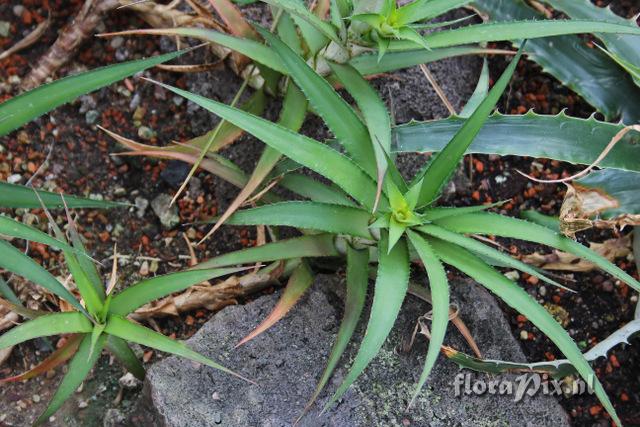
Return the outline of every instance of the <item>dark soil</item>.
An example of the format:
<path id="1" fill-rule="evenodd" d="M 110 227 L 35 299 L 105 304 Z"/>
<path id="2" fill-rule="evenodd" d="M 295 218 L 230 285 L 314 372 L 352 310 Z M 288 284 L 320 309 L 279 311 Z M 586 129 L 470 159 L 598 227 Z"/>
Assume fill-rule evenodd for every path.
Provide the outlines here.
<path id="1" fill-rule="evenodd" d="M 187 102 L 140 80 L 128 79 L 60 108 L 0 140 L 0 180 L 19 174 L 24 185 L 47 158 L 50 165 L 31 182 L 34 187 L 61 190 L 68 194 L 95 196 L 132 203 L 141 196 L 150 202 L 161 193 L 172 195 L 188 170 L 183 164 L 142 158 L 116 158 L 109 155 L 121 150 L 111 139 L 95 127 L 95 123 L 136 140 L 139 132 L 132 117 L 136 109 L 145 109 L 141 122 L 156 133 L 149 143 L 163 145 L 172 140 L 186 140 L 196 135 Z M 119 263 L 120 287 L 141 280 L 140 270 L 145 261 L 157 266 L 157 274 L 183 269 L 190 263 L 183 233 L 189 234 L 192 241 L 201 238 L 206 228 L 187 226 L 165 231 L 150 207 L 139 218 L 136 207 L 109 211 L 88 210 L 79 212 L 79 227 L 96 259 L 104 262 L 103 275 L 107 276 L 115 244 L 119 253 L 129 256 Z M 632 319 L 638 296 L 628 288 L 597 272 L 573 274 L 565 284 L 579 291 L 576 295 L 542 285 L 522 275 L 520 283 L 541 302 L 559 306 L 568 312 L 568 329 L 576 341 L 586 350 Z M 550 178 L 573 173 L 576 169 L 563 163 L 540 159 L 535 160 L 543 169 L 532 167 L 533 158 L 474 156 L 469 190 L 448 201 L 452 204 L 466 205 L 510 199 L 503 212 L 516 216 L 526 208 L 557 215 L 565 191 L 562 186 L 533 184 L 514 172 L 518 169 Z M 19 79 L 55 39 L 56 33 L 83 2 L 79 0 L 13 0 L 0 3 L 0 21 L 11 22 L 10 37 L 0 38 L 0 50 L 13 45 L 47 15 L 45 4 L 51 5 L 53 22 L 46 34 L 35 45 L 0 62 L 0 101 L 18 94 Z M 71 399 L 53 423 L 59 425 L 101 425 L 104 412 L 115 407 L 125 415 L 131 410 L 139 389 L 122 391 L 116 380 L 125 372 L 105 355 L 81 392 Z M 503 112 L 522 113 L 533 107 L 539 113 L 556 113 L 566 107 L 569 115 L 588 117 L 594 110 L 531 62 L 523 62 L 501 104 Z M 640 340 L 634 339 L 631 345 L 617 347 L 608 358 L 594 364 L 625 425 L 640 425 Z M 74 61 L 60 71 L 56 77 L 118 61 L 149 56 L 174 48 L 172 39 L 125 38 L 120 46 L 110 39 L 93 39 L 85 43 Z M 60 378 L 63 368 L 44 378 L 0 387 L 0 425 L 26 425 L 42 410 Z M 181 224 L 210 218 L 226 206 L 218 180 L 200 171 L 196 180 L 178 201 Z M 532 325 L 505 306 L 516 336 L 529 332 L 522 345 L 531 362 L 560 356 L 553 344 Z M 0 366 L 0 378 L 24 371 L 51 352 L 57 340 L 39 340 L 17 347 L 7 362 Z M 255 244 L 252 230 L 228 226 L 218 237 L 197 248 L 197 256 L 202 260 L 221 252 Z M 594 396 L 582 396 L 561 400 L 577 426 L 611 423 Z M 166 334 L 183 339 L 192 335 L 213 313 L 201 310 L 176 318 L 158 320 L 155 326 Z M 130 13 L 123 11 L 110 14 L 103 29 L 120 30 L 147 26 Z M 60 254 L 32 244 L 29 254 L 56 274 L 62 275 Z M 187 87 L 186 77 L 152 68 L 145 75 L 181 87 Z M 611 1 L 614 11 L 632 16 L 640 10 L 635 0 Z M 229 86 L 219 97 L 229 103 L 240 80 L 226 73 Z M 581 241 L 599 241 L 611 237 L 611 233 L 583 233 Z M 535 245 L 513 245 L 516 254 L 545 250 Z M 506 65 L 502 59 L 491 60 L 494 79 Z M 633 262 L 621 258 L 617 265 L 637 275 Z M 144 359 L 148 364 L 162 356 L 147 350 Z M 35 209 L 36 221 L 46 230 L 46 217 Z M 496 184 L 496 176 L 509 177 L 505 184 Z M 25 6 L 19 17 L 13 11 L 19 5 Z M 22 217 L 25 212 L 15 211 L 12 215 Z M 510 248 L 514 242 L 501 242 Z M 183 63 L 194 62 L 188 56 Z M 65 222 L 58 212 L 59 223 Z"/>

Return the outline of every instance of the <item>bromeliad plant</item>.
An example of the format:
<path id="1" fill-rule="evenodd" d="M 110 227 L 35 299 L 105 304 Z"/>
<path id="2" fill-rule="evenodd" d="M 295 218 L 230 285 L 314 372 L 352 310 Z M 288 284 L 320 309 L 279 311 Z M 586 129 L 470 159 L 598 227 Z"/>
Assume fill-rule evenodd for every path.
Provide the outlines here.
<path id="1" fill-rule="evenodd" d="M 0 384 L 13 381 L 22 381 L 44 373 L 70 360 L 69 369 L 46 409 L 34 423 L 39 424 L 47 420 L 81 384 L 106 348 L 136 377 L 143 379 L 145 371 L 127 342 L 133 342 L 184 357 L 231 374 L 244 378 L 182 344 L 126 319 L 127 315 L 146 303 L 184 289 L 206 280 L 234 273 L 243 269 L 234 268 L 206 269 L 169 274 L 142 281 L 117 294 L 112 292 L 116 282 L 115 262 L 109 286 L 105 289 L 97 269 L 84 248 L 73 222 L 68 215 L 71 244 L 50 215 L 47 209 L 60 208 L 111 208 L 123 206 L 119 203 L 92 200 L 41 191 L 26 187 L 0 182 L 0 208 L 44 208 L 55 233 L 55 238 L 35 228 L 0 214 L 0 269 L 25 278 L 56 297 L 63 312 L 55 313 L 26 309 L 8 284 L 0 278 L 0 303 L 28 320 L 0 336 L 0 350 L 35 338 L 56 335 L 67 335 L 66 342 L 38 365 L 22 374 L 0 380 Z M 0 105 L 0 136 L 4 136 L 29 121 L 81 95 L 176 57 L 185 52 L 181 51 L 152 58 L 128 62 L 65 78 L 25 93 Z M 37 242 L 63 251 L 66 264 L 76 285 L 80 299 L 43 267 L 7 241 L 3 237 Z"/>
<path id="2" fill-rule="evenodd" d="M 494 235 L 540 243 L 572 253 L 589 261 L 640 291 L 640 283 L 622 270 L 580 244 L 540 225 L 484 211 L 491 206 L 460 208 L 435 207 L 435 203 L 459 162 L 487 119 L 512 76 L 522 52 L 518 54 L 491 90 L 441 151 L 409 183 L 404 180 L 392 160 L 390 118 L 383 103 L 356 68 L 349 64 L 329 63 L 331 71 L 356 102 L 358 112 L 335 92 L 330 83 L 308 65 L 306 61 L 279 38 L 265 31 L 260 34 L 270 45 L 271 58 L 283 66 L 289 77 L 287 94 L 279 123 L 274 123 L 247 112 L 168 85 L 159 84 L 199 105 L 261 140 L 272 150 L 289 158 L 279 164 L 273 179 L 309 201 L 284 201 L 265 187 L 261 206 L 237 212 L 227 220 L 227 224 L 296 227 L 303 235 L 223 255 L 200 264 L 197 268 L 217 268 L 231 265 L 347 255 L 347 292 L 345 316 L 327 366 L 310 403 L 316 398 L 330 377 L 352 335 L 363 308 L 370 263 L 378 264 L 368 328 L 348 375 L 327 404 L 326 409 L 347 390 L 376 355 L 391 330 L 407 291 L 411 262 L 422 264 L 427 272 L 433 303 L 432 336 L 423 371 L 414 395 L 414 399 L 429 376 L 444 338 L 449 314 L 449 285 L 443 264 L 447 264 L 470 276 L 528 318 L 557 345 L 579 374 L 591 384 L 603 405 L 618 424 L 619 419 L 595 374 L 570 336 L 529 294 L 492 266 L 509 266 L 536 276 L 551 284 L 559 285 L 527 265 L 467 235 Z M 313 110 L 322 117 L 344 151 L 294 132 L 300 119 L 292 120 L 300 102 L 300 90 Z M 270 317 L 249 338 L 254 336 L 283 315 L 312 283 L 310 267 L 304 261 L 296 267 L 280 302 Z M 294 172 L 302 166 L 310 169 L 334 183 L 329 186 Z"/>
<path id="3" fill-rule="evenodd" d="M 93 262 L 86 253 L 72 220 L 68 215 L 71 244 L 50 216 L 50 223 L 56 232 L 57 238 L 6 217 L 0 216 L 0 234 L 41 243 L 62 250 L 66 265 L 77 287 L 80 300 L 52 275 L 46 270 L 11 244 L 0 239 L 0 268 L 21 276 L 40 286 L 66 303 L 58 305 L 69 308 L 59 313 L 29 310 L 21 306 L 20 301 L 7 301 L 0 298 L 0 303 L 29 320 L 15 327 L 0 337 L 0 350 L 36 338 L 57 335 L 67 335 L 66 343 L 29 371 L 9 378 L 0 379 L 0 383 L 25 380 L 44 373 L 70 360 L 68 370 L 45 410 L 34 423 L 39 425 L 53 415 L 82 383 L 98 360 L 103 350 L 107 349 L 127 370 L 140 379 L 144 379 L 145 369 L 129 346 L 128 341 L 180 356 L 246 379 L 184 345 L 127 319 L 128 315 L 144 304 L 182 290 L 206 280 L 230 274 L 242 270 L 237 268 L 216 268 L 179 272 L 144 280 L 129 287 L 119 293 L 112 292 L 116 282 L 115 256 L 112 276 L 106 289 Z"/>
<path id="4" fill-rule="evenodd" d="M 485 48 L 482 43 L 497 41 L 516 41 L 528 38 L 536 38 L 527 49 L 531 59 L 536 60 L 552 71 L 576 63 L 587 66 L 581 60 L 585 52 L 573 55 L 571 62 L 559 57 L 551 64 L 539 60 L 561 55 L 542 38 L 551 36 L 576 37 L 566 35 L 591 32 L 608 41 L 607 46 L 612 46 L 618 40 L 625 43 L 625 53 L 634 49 L 626 45 L 640 34 L 640 30 L 635 23 L 621 19 L 613 20 L 596 13 L 576 16 L 577 20 L 539 20 L 535 13 L 527 14 L 528 7 L 520 0 L 501 1 L 493 0 L 478 0 L 472 3 L 498 20 L 425 34 L 418 32 L 424 29 L 449 26 L 461 20 L 439 23 L 428 22 L 433 18 L 470 3 L 465 0 L 416 0 L 400 7 L 392 0 L 320 0 L 310 9 L 297 0 L 263 0 L 270 5 L 273 20 L 271 29 L 292 49 L 301 56 L 321 75 L 325 75 L 332 84 L 340 84 L 328 62 L 346 63 L 368 78 L 379 74 L 460 55 L 509 54 L 514 52 Z M 280 157 L 278 152 L 267 146 L 251 176 L 245 176 L 241 170 L 219 156 L 219 152 L 238 138 L 243 131 L 228 121 L 223 120 L 208 133 L 182 143 L 159 148 L 131 141 L 112 132 L 106 131 L 130 150 L 127 154 L 176 159 L 193 164 L 190 173 L 173 200 L 183 191 L 188 180 L 199 167 L 220 176 L 242 189 L 214 228 L 212 233 L 255 192 L 271 174 Z M 289 67 L 264 44 L 260 36 L 228 0 L 209 0 L 227 26 L 228 33 L 204 28 L 186 27 L 129 31 L 104 35 L 145 34 L 195 38 L 228 49 L 253 61 L 243 72 L 246 82 L 261 88 L 240 107 L 259 116 L 264 110 L 266 94 L 276 94 L 280 77 L 289 75 Z M 574 69 L 570 73 L 565 70 L 559 78 L 570 83 L 580 94 L 583 86 L 593 89 L 589 82 L 592 74 L 607 69 L 599 83 L 609 83 L 609 73 L 616 71 L 603 66 L 586 74 Z M 291 98 L 288 105 L 299 104 L 287 113 L 280 124 L 295 130 L 304 121 L 304 99 L 285 88 L 285 97 Z M 573 39 L 562 45 L 565 50 L 581 44 Z M 612 88 L 598 91 L 600 95 L 612 93 Z M 402 138 L 393 137 L 398 146 L 404 145 Z M 542 123 L 548 116 L 528 120 Z M 285 186 L 294 185 L 291 178 L 281 183 Z M 246 86 L 244 83 L 235 99 L 233 106 Z M 421 133 L 426 141 L 432 135 L 425 131 Z M 529 127 L 518 127 L 518 133 L 526 132 Z M 380 161 L 380 153 L 376 145 L 376 158 Z M 258 70 L 260 78 L 254 78 Z"/>

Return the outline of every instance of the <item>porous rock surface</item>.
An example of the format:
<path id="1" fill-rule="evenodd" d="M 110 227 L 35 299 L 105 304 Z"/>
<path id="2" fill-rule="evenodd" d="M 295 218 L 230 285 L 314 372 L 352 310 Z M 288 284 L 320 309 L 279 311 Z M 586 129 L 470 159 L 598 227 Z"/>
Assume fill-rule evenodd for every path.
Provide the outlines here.
<path id="1" fill-rule="evenodd" d="M 278 301 L 279 293 L 262 297 L 247 305 L 227 307 L 208 322 L 186 344 L 256 381 L 259 385 L 252 385 L 204 366 L 173 357 L 156 364 L 149 370 L 145 387 L 144 416 L 147 423 L 176 427 L 233 426 L 291 426 L 301 412 L 323 370 L 342 317 L 344 283 L 340 275 L 319 275 L 312 288 L 284 319 L 262 335 L 236 350 L 232 347 L 264 318 Z M 380 353 L 356 383 L 332 409 L 320 415 L 320 410 L 347 372 L 346 368 L 355 356 L 357 345 L 351 344 L 317 405 L 300 422 L 299 426 L 568 426 L 566 414 L 554 398 L 539 394 L 514 403 L 513 396 L 484 394 L 455 396 L 454 379 L 461 372 L 456 365 L 440 357 L 414 409 L 404 412 L 421 371 L 427 347 L 425 337 L 419 336 L 409 352 L 397 351 L 411 335 L 417 319 L 431 308 L 424 302 L 408 295 L 393 330 Z M 452 283 L 453 299 L 460 307 L 460 314 L 486 357 L 520 361 L 525 359 L 500 309 L 491 295 L 471 280 Z M 469 351 L 459 333 L 450 325 L 446 340 L 451 346 Z M 366 322 L 362 321 L 356 333 L 357 341 L 361 339 Z M 490 380 L 488 375 L 470 373 L 473 379 Z"/>

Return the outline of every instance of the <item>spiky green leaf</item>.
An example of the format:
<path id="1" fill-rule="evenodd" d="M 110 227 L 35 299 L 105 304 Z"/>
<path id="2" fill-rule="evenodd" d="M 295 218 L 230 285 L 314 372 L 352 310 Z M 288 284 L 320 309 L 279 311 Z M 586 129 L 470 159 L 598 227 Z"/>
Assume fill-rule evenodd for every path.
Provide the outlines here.
<path id="1" fill-rule="evenodd" d="M 80 311 L 84 311 L 84 309 L 77 300 L 57 279 L 41 266 L 32 259 L 4 240 L 0 239 L 0 267 L 6 270 L 23 277 L 44 288 L 68 302 Z"/>
<path id="2" fill-rule="evenodd" d="M 187 49 L 154 57 L 109 66 L 67 77 L 41 86 L 10 99 L 0 105 L 0 137 L 5 135 L 26 123 L 59 106 L 73 100 L 79 96 L 93 91 L 158 64 L 171 60 L 185 53 Z"/>
<path id="3" fill-rule="evenodd" d="M 616 134 L 623 129 L 624 125 L 599 121 L 594 118 L 584 119 L 568 116 L 563 112 L 556 115 L 538 115 L 531 111 L 523 115 L 503 115 L 495 112 L 486 122 L 467 150 L 466 154 L 474 153 L 525 156 L 537 158 L 548 158 L 589 165 L 594 162 Z M 450 117 L 446 119 L 414 123 L 398 126 L 393 129 L 394 152 L 425 152 L 440 151 L 461 128 L 466 121 L 459 117 Z M 598 165 L 604 168 L 610 168 L 640 172 L 640 162 L 635 161 L 640 155 L 640 133 L 630 131 L 622 139 Z"/>
<path id="4" fill-rule="evenodd" d="M 93 325 L 83 314 L 76 312 L 65 312 L 63 313 L 55 313 L 37 317 L 14 327 L 0 337 L 0 349 L 6 348 L 35 338 L 62 334 L 81 333 L 89 333 L 93 330 Z"/>
<path id="5" fill-rule="evenodd" d="M 292 201 L 266 205 L 250 209 L 240 210 L 230 217 L 226 224 L 235 225 L 258 225 L 285 226 L 322 231 L 337 234 L 344 234 L 371 239 L 372 237 L 368 229 L 368 221 L 371 216 L 369 212 L 359 208 L 321 203 Z"/>
<path id="6" fill-rule="evenodd" d="M 103 334 L 97 341 L 94 348 L 92 348 L 90 335 L 86 335 L 82 341 L 75 355 L 69 364 L 69 368 L 62 381 L 50 401 L 44 412 L 39 416 L 33 425 L 38 425 L 48 420 L 76 390 L 87 376 L 99 357 L 107 337 Z"/>
<path id="7" fill-rule="evenodd" d="M 145 377 L 145 370 L 142 364 L 128 345 L 127 342 L 113 335 L 108 335 L 107 338 L 106 347 L 125 368 L 137 378 L 142 381 Z"/>
<path id="8" fill-rule="evenodd" d="M 423 37 L 423 41 L 432 48 L 440 48 L 475 43 L 541 38 L 571 34 L 592 33 L 603 33 L 640 35 L 640 28 L 629 24 L 620 24 L 589 20 L 535 20 L 529 21 L 495 22 L 467 26 L 459 28 L 432 33 Z M 411 50 L 416 48 L 416 42 L 398 40 L 390 42 L 389 51 Z"/>
<path id="9" fill-rule="evenodd" d="M 105 332 L 127 341 L 133 342 L 165 352 L 177 355 L 186 358 L 240 378 L 246 380 L 245 378 L 191 349 L 183 343 L 173 340 L 159 333 L 115 315 L 110 315 L 106 325 Z"/>
<path id="10" fill-rule="evenodd" d="M 338 95 L 327 81 L 313 70 L 305 61 L 275 36 L 265 31 L 260 32 L 278 55 L 289 72 L 290 76 L 305 94 L 314 111 L 321 116 L 327 125 L 357 164 L 365 170 L 371 177 L 375 177 L 375 161 L 373 148 L 369 140 L 367 129 L 352 108 Z"/>
<path id="11" fill-rule="evenodd" d="M 338 64 L 330 63 L 331 70 L 343 84 L 345 88 L 354 98 L 362 114 L 368 130 L 370 140 L 374 150 L 377 167 L 377 176 L 378 180 L 383 179 L 387 169 L 387 158 L 391 149 L 391 120 L 384 103 L 376 92 L 353 66 L 346 64 Z"/>
<path id="12" fill-rule="evenodd" d="M 376 192 L 375 184 L 371 178 L 350 159 L 332 148 L 312 139 L 299 134 L 269 121 L 207 98 L 161 83 L 156 83 L 169 90 L 184 97 L 250 133 L 268 145 L 301 164 L 317 172 L 331 180 L 369 209 L 373 206 Z"/>
<path id="13" fill-rule="evenodd" d="M 485 257 L 501 264 L 524 272 L 540 279 L 545 282 L 557 287 L 566 288 L 557 282 L 549 278 L 534 268 L 512 257 L 486 245 L 476 240 L 457 233 L 452 232 L 438 226 L 432 224 L 416 227 L 419 231 L 441 239 L 462 247 L 483 257 Z"/>
<path id="14" fill-rule="evenodd" d="M 410 51 L 388 52 L 379 60 L 378 54 L 362 54 L 354 57 L 348 62 L 363 75 L 374 75 L 437 61 L 447 58 L 468 55 L 480 55 L 486 53 L 497 52 L 493 49 L 489 49 L 473 46 L 464 46 L 460 47 L 454 47 L 428 50 L 422 49 L 417 49 Z"/>
<path id="15" fill-rule="evenodd" d="M 444 218 L 435 222 L 439 226 L 458 233 L 473 233 L 485 235 L 492 235 L 529 241 L 543 244 L 567 252 L 571 253 L 592 263 L 633 288 L 640 291 L 640 283 L 628 274 L 604 258 L 588 248 L 545 227 L 522 220 L 491 213 L 474 213 Z"/>
<path id="16" fill-rule="evenodd" d="M 434 18 L 449 11 L 464 6 L 472 0 L 416 0 L 401 7 L 397 10 L 397 20 L 399 25 L 408 24 Z"/>
<path id="17" fill-rule="evenodd" d="M 443 343 L 449 319 L 449 286 L 446 272 L 439 259 L 428 242 L 415 232 L 410 231 L 407 233 L 412 246 L 414 247 L 423 263 L 428 275 L 432 301 L 432 328 L 429 346 L 423 370 L 412 398 L 413 403 L 425 383 L 435 363 L 441 347 Z"/>
<path id="18" fill-rule="evenodd" d="M 307 9 L 303 3 L 295 0 L 261 0 L 266 3 L 283 9 L 292 15 L 302 19 L 310 24 L 319 31 L 337 44 L 341 44 L 341 41 L 336 32 L 335 28 L 329 23 L 321 19 Z"/>
<path id="19" fill-rule="evenodd" d="M 0 206 L 6 208 L 23 208 L 34 209 L 41 208 L 43 203 L 45 207 L 52 209 L 55 208 L 61 208 L 65 205 L 60 194 L 39 190 L 24 186 L 4 182 L 0 182 Z M 65 195 L 64 200 L 70 208 L 109 208 L 124 207 L 128 204 L 98 200 L 88 199 Z"/>
<path id="20" fill-rule="evenodd" d="M 408 287 L 409 271 L 409 256 L 405 239 L 398 242 L 391 251 L 387 254 L 388 236 L 383 231 L 379 245 L 379 264 L 374 293 L 374 297 L 367 329 L 358 352 L 349 372 L 338 389 L 325 406 L 325 410 L 344 394 L 378 353 L 392 328 L 399 312 Z"/>
<path id="21" fill-rule="evenodd" d="M 453 172 L 483 125 L 510 81 L 522 53 L 521 49 L 498 80 L 487 96 L 480 104 L 448 144 L 435 157 L 426 170 L 418 201 L 418 205 L 424 205 L 432 202 L 440 192 L 442 188 Z"/>
<path id="22" fill-rule="evenodd" d="M 347 276 L 345 308 L 343 318 L 339 328 L 335 342 L 328 359 L 327 364 L 312 396 L 304 409 L 306 410 L 311 407 L 327 383 L 352 337 L 363 310 L 368 285 L 369 255 L 368 250 L 357 250 L 348 245 L 347 250 Z"/>
<path id="23" fill-rule="evenodd" d="M 586 382 L 591 385 L 600 401 L 619 426 L 621 425 L 616 413 L 600 382 L 578 347 L 570 336 L 545 308 L 532 298 L 528 293 L 477 257 L 459 247 L 437 239 L 429 239 L 430 242 L 443 261 L 453 266 L 480 283 L 498 296 L 507 304 L 525 316 L 548 337 L 553 341 L 560 350 L 571 362 Z"/>
<path id="24" fill-rule="evenodd" d="M 306 175 L 289 173 L 285 175 L 279 183 L 283 187 L 288 189 L 301 196 L 316 202 L 341 205 L 346 206 L 355 206 L 355 204 L 345 193 L 335 186 L 324 184 L 313 178 Z"/>

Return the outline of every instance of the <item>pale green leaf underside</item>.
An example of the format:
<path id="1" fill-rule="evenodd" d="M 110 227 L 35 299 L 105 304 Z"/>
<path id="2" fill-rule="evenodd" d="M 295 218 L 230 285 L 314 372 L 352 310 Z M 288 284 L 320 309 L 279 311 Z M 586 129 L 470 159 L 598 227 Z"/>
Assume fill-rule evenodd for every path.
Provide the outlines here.
<path id="1" fill-rule="evenodd" d="M 567 116 L 564 112 L 554 115 L 540 115 L 530 111 L 523 115 L 504 115 L 497 113 L 492 114 L 467 150 L 466 154 L 474 153 L 525 156 L 537 158 L 549 158 L 564 161 L 589 165 L 595 161 L 615 135 L 625 127 L 621 124 L 602 122 L 593 117 L 586 119 Z M 446 119 L 422 122 L 415 122 L 395 127 L 393 131 L 394 141 L 393 152 L 427 152 L 440 151 L 463 126 L 465 119 L 458 117 L 450 117 Z M 602 167 L 640 172 L 640 164 L 637 160 L 640 155 L 640 133 L 630 131 L 616 144 L 605 158 L 598 165 Z"/>

